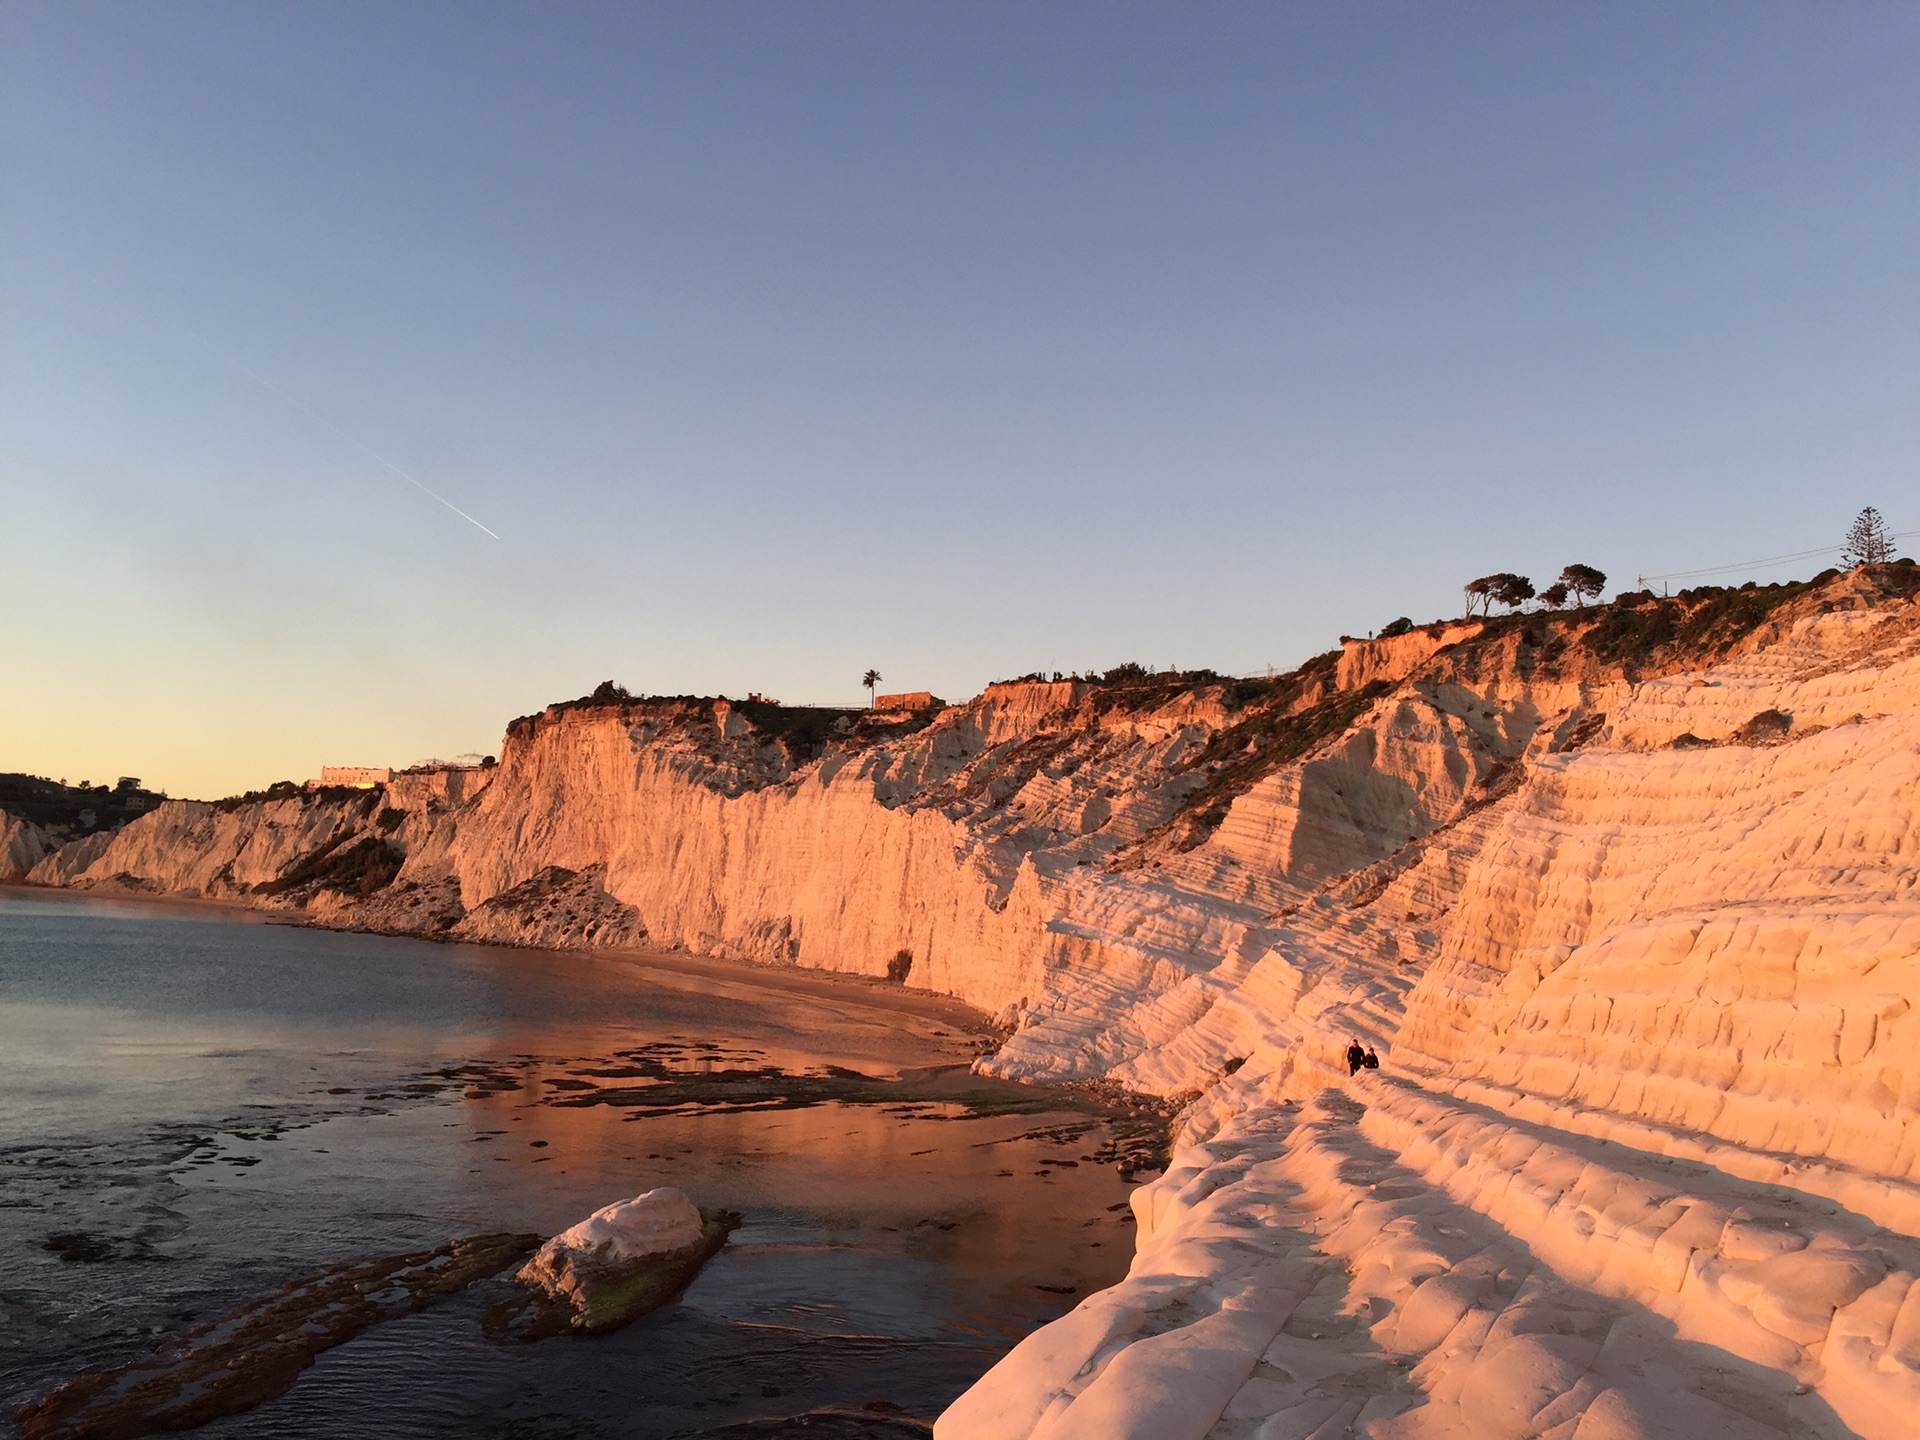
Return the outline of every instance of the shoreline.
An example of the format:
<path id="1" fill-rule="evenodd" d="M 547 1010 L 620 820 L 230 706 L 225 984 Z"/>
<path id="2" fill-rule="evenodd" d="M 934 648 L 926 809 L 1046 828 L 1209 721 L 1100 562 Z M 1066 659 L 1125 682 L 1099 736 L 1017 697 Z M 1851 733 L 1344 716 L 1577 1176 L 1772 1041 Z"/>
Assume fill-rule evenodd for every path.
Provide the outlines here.
<path id="1" fill-rule="evenodd" d="M 1179 1105 L 1106 1079 L 1046 1080 L 982 1073 L 978 1063 L 1002 1047 L 1011 1034 L 988 1015 L 956 997 L 852 972 L 774 965 L 671 948 L 610 947 L 590 948 L 543 947 L 464 939 L 450 940 L 286 917 L 290 913 L 186 894 L 109 893 L 11 880 L 0 882 L 0 900 L 13 893 L 52 897 L 55 904 L 90 905 L 149 914 L 291 928 L 537 957 L 562 956 L 613 962 L 622 968 L 671 976 L 711 999 L 722 1000 L 725 986 L 738 985 L 770 997 L 835 1003 L 874 1013 L 907 1044 L 933 1042 L 925 1026 L 951 1026 L 952 1062 L 895 1068 L 892 1080 L 942 1090 L 936 1076 L 964 1067 L 971 1085 L 1002 1092 L 1055 1097 L 1059 1109 L 1101 1112 L 1114 1119 L 1148 1110 L 1159 1113 L 1159 1138 L 1145 1164 L 1116 1166 L 1128 1185 L 1145 1184 L 1164 1172 L 1179 1122 Z"/>
<path id="2" fill-rule="evenodd" d="M 249 1195 L 313 1187 L 334 1197 L 312 1233 L 333 1235 L 339 1214 L 365 1213 L 403 1232 L 370 1237 L 347 1257 L 408 1253 L 443 1235 L 406 1232 L 411 1217 L 458 1210 L 513 1231 L 551 1233 L 613 1197 L 670 1182 L 739 1210 L 751 1200 L 762 1225 L 704 1303 L 661 1339 L 675 1360 L 736 1353 L 792 1398 L 792 1416 L 881 1398 L 914 1407 L 871 1434 L 929 1436 L 927 1424 L 1020 1338 L 1119 1277 L 1132 1253 L 1131 1223 L 1108 1213 L 1127 1188 L 1086 1165 L 1086 1123 L 963 1091 L 1021 1092 L 1048 1110 L 1084 1111 L 1086 1096 L 967 1074 L 968 1031 L 911 1017 L 962 1015 L 955 1002 L 840 976 L 776 973 L 740 962 L 638 950 L 607 955 L 618 964 L 578 966 L 551 949 L 458 954 L 278 937 L 219 925 L 187 926 L 158 942 L 168 919 L 272 919 L 271 913 L 184 897 L 119 896 L 21 886 L 0 895 L 15 928 L 85 953 L 84 930 L 157 939 L 155 974 L 224 951 L 236 974 L 254 974 L 254 958 L 291 949 L 296 973 L 366 1000 L 414 969 L 480 987 L 527 962 L 536 988 L 575 991 L 564 1018 L 530 1017 L 527 1031 L 555 1037 L 585 1025 L 572 1048 L 507 1036 L 447 1077 L 441 1067 L 393 1072 L 401 1082 L 422 1074 L 441 1083 L 432 1107 L 384 1072 L 305 1075 L 307 1055 L 296 1056 L 299 1085 L 352 1087 L 318 1123 L 276 1128 L 265 1110 L 195 1129 L 195 1156 L 166 1156 L 154 1184 L 189 1186 L 184 1209 L 211 1236 Z M 967 1297 L 956 1317 L 1018 1313 L 1020 1329 L 982 1331 L 962 1345 L 912 1324 L 898 1334 L 856 1317 L 845 1354 L 837 1332 L 791 1329 L 792 1338 L 762 1353 L 756 1317 L 792 1287 L 800 1265 L 813 1277 L 785 1298 L 805 1311 L 871 1305 L 880 1321 L 913 1285 Z M 871 1072 L 894 1068 L 841 1059 L 840 1030 L 896 1029 L 903 1074 L 860 1076 L 756 1055 L 762 1032 L 788 1033 L 797 1018 L 831 1061 Z M 644 1073 L 666 1036 L 680 1054 L 734 1068 L 702 1105 L 635 1103 L 661 1077 Z M 64 1210 L 58 1223 L 8 1211 L 31 1243 L 45 1230 L 90 1236 L 124 1260 L 178 1239 Z M 674 1433 L 731 1387 L 688 1363 L 633 1391 L 647 1404 L 674 1412 Z M 535 1357 L 524 1382 L 546 1397 L 571 1386 L 573 1352 Z M 328 1363 L 372 1375 L 399 1340 L 385 1330 Z M 472 1350 L 470 1315 L 453 1306 L 417 1323 Z M 856 1282 L 838 1259 L 854 1243 L 882 1257 L 880 1279 Z M 602 1052 L 596 1030 L 608 1013 L 633 1030 L 633 1052 Z M 39 1392 L 91 1370 L 53 1357 L 35 1373 Z M 697 1017 L 756 1009 L 756 995 L 772 1004 L 770 1017 L 739 1016 L 740 1030 L 704 1027 Z M 251 1302 L 243 1271 L 216 1274 L 221 1301 Z M 323 1391 L 271 1402 L 302 1418 L 331 1404 Z M 747 1395 L 746 1415 L 778 1415 L 786 1404 Z M 293 1012 L 277 983 L 263 982 L 257 1000 Z M 297 1258 L 307 1268 L 333 1262 L 332 1240 Z M 353 1200 L 367 1176 L 380 1176 L 376 1205 Z M 11 1247 L 20 1264 L 46 1263 L 30 1243 Z M 656 981 L 683 994 L 657 1003 L 643 998 Z M 690 1068 L 675 1085 L 690 1095 L 702 1078 Z M 916 1280 L 931 1263 L 959 1279 Z M 227 1049 L 212 1030 L 196 1046 Z M 643 997 L 620 1009 L 619 991 Z"/>
<path id="3" fill-rule="evenodd" d="M 634 968 L 739 983 L 789 995 L 830 997 L 889 1013 L 901 1013 L 956 1026 L 979 1038 L 1002 1042 L 1006 1033 L 983 1011 L 954 996 L 845 971 L 795 966 L 777 966 L 699 953 L 677 947 L 544 947 L 465 939 L 443 939 L 406 932 L 384 931 L 356 925 L 331 925 L 297 911 L 286 911 L 193 895 L 116 892 L 0 880 L 0 900 L 11 894 L 54 897 L 54 903 L 88 904 L 180 915 L 198 913 L 204 918 L 418 942 L 424 944 L 546 955 L 567 955 L 612 960 Z"/>
<path id="4" fill-rule="evenodd" d="M 86 901 L 112 906 L 161 910 L 196 909 L 224 918 L 260 923 L 272 923 L 274 913 L 238 902 L 181 894 L 158 895 L 129 891 L 112 892 L 33 883 L 18 878 L 0 879 L 0 900 L 12 895 L 58 897 L 76 902 Z"/>
<path id="5" fill-rule="evenodd" d="M 837 1002 L 887 1017 L 952 1027 L 958 1050 L 972 1049 L 972 1057 L 930 1067 L 905 1066 L 894 1074 L 896 1084 L 918 1072 L 924 1084 L 937 1073 L 964 1066 L 971 1083 L 991 1090 L 1056 1097 L 1060 1110 L 1097 1111 L 1111 1115 L 1148 1108 L 1161 1114 L 1158 1162 L 1120 1169 L 1129 1185 L 1146 1184 L 1163 1172 L 1178 1118 L 1162 1098 L 1106 1080 L 1044 1080 L 988 1074 L 978 1070 L 978 1061 L 994 1053 L 1011 1034 L 985 1013 L 954 996 L 845 971 L 772 965 L 672 948 L 649 949 L 636 947 L 575 948 L 531 946 L 465 939 L 451 940 L 287 917 L 297 914 L 186 894 L 116 893 L 0 880 L 0 901 L 11 893 L 56 897 L 55 904 L 83 904 L 184 918 L 197 914 L 206 919 L 420 943 L 441 948 L 469 947 L 493 953 L 572 957 L 613 962 L 628 970 L 655 972 L 697 982 L 691 989 L 719 1000 L 724 985 L 739 985 L 774 997 Z M 911 1024 L 900 1026 L 902 1040 L 910 1039 Z"/>

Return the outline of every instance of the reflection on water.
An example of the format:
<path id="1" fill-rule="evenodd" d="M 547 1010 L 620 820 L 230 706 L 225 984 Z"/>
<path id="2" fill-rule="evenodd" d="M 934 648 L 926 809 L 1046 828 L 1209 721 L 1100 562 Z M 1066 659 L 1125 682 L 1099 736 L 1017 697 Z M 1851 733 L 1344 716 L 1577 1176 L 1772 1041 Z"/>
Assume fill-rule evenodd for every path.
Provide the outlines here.
<path id="1" fill-rule="evenodd" d="M 163 1337 L 326 1264 L 405 1251 L 488 1230 L 554 1232 L 607 1201 L 667 1182 L 747 1220 L 679 1304 L 608 1338 L 515 1344 L 485 1338 L 476 1318 L 512 1282 L 498 1279 L 328 1351 L 280 1401 L 204 1428 L 211 1435 L 679 1436 L 751 1417 L 878 1401 L 929 1417 L 1022 1334 L 1123 1273 L 1132 1243 L 1123 1185 L 1106 1159 L 1126 1121 L 995 1083 L 967 1073 L 976 1044 L 958 1007 L 810 975 L 755 975 L 673 958 L 652 964 L 333 934 L 18 892 L 0 892 L 0 1384 L 7 1411 L 79 1372 L 136 1359 Z"/>

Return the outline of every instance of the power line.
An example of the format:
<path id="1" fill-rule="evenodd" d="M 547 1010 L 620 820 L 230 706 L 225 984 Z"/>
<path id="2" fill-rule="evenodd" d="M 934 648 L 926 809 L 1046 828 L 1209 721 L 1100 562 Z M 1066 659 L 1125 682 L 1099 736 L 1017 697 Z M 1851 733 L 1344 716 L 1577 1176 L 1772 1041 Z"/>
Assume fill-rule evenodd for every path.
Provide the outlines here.
<path id="1" fill-rule="evenodd" d="M 1731 573 L 1785 562 L 1838 554 L 1846 549 L 1844 543 L 1733 564 L 1693 569 L 1639 577 L 1643 589 L 1647 583 L 1684 578 Z M 1920 534 L 1920 530 L 1889 534 L 1888 541 L 1907 539 Z"/>

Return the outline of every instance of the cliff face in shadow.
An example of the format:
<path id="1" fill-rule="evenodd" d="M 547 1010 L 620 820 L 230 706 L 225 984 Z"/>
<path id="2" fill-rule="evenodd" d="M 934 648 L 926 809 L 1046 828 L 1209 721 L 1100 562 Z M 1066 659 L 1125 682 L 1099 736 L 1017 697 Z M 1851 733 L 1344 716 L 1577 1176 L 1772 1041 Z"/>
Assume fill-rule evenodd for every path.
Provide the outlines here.
<path id="1" fill-rule="evenodd" d="M 1911 1065 L 1920 942 L 1920 612 L 1914 568 L 1889 565 L 1777 589 L 1634 597 L 1598 610 L 1450 624 L 1348 646 L 1282 677 L 1238 681 L 1203 675 L 1005 684 L 932 715 L 885 717 L 696 699 L 579 701 L 513 723 L 494 771 L 220 805 L 179 802 L 38 861 L 36 882 L 218 896 L 379 931 L 545 945 L 658 945 L 899 979 L 966 998 L 1012 1027 L 988 1070 L 1027 1079 L 1105 1078 L 1190 1101 L 1174 1170 L 1139 1193 L 1140 1279 L 1040 1333 L 962 1402 L 942 1432 L 977 1437 L 1175 1433 L 1310 1433 L 1346 1408 L 1389 1436 L 1516 1434 L 1659 1434 L 1657 1399 L 1700 1378 L 1608 1350 L 1656 1323 L 1764 1373 L 1730 1414 L 1688 1412 L 1702 1433 L 1910 1433 L 1920 1407 L 1920 1179 L 1920 1069 Z M 1319 1343 L 1399 1358 L 1323 1406 L 1282 1342 L 1302 1305 Z M 1474 1399 L 1546 1375 L 1512 1427 Z M 1342 1054 L 1357 1037 L 1385 1066 L 1350 1079 Z M 1571 1339 L 1545 1359 L 1520 1342 L 1550 1322 Z M 1335 1260 L 1343 1319 L 1313 1311 Z M 1408 1263 L 1370 1262 L 1402 1236 Z M 1164 1274 L 1198 1277 L 1172 1302 Z"/>

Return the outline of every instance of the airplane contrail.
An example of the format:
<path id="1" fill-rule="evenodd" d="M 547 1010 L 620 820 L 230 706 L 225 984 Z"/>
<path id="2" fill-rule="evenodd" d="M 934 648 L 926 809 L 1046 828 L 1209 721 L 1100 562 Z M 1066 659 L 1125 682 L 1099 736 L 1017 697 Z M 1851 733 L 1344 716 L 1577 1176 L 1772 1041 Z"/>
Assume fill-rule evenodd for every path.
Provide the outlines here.
<path id="1" fill-rule="evenodd" d="M 258 373 L 236 358 L 221 351 L 197 331 L 187 330 L 190 334 L 211 352 L 220 357 L 263 387 L 299 409 L 311 418 L 489 536 L 498 540 L 500 536 L 474 517 L 432 489 L 394 462 L 333 422 L 300 399 Z"/>

